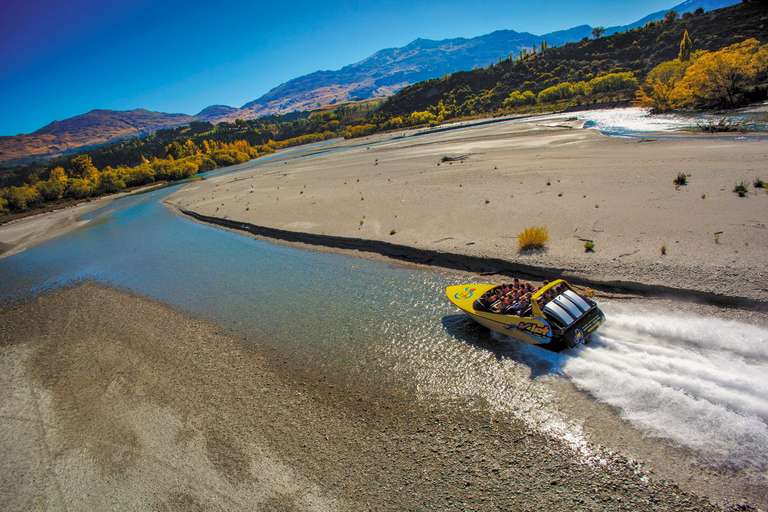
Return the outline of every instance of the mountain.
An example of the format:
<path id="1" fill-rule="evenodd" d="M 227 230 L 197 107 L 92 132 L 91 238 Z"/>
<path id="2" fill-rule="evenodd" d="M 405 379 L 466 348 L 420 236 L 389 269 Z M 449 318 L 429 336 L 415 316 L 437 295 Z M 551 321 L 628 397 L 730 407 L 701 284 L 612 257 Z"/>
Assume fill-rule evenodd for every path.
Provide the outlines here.
<path id="1" fill-rule="evenodd" d="M 707 11 L 730 6 L 741 2 L 741 0 L 687 0 L 682 3 L 675 6 L 670 9 L 667 9 L 650 14 L 628 25 L 609 27 L 606 30 L 606 35 L 609 35 L 627 30 L 644 26 L 647 22 L 663 19 L 664 15 L 671 10 L 676 10 L 680 16 L 687 12 L 692 13 L 697 9 L 701 8 Z"/>
<path id="2" fill-rule="evenodd" d="M 7 165 L 22 165 L 32 161 L 51 158 L 118 140 L 146 135 L 160 129 L 178 126 L 194 121 L 195 117 L 183 114 L 169 114 L 139 109 L 128 111 L 96 110 L 61 121 L 55 121 L 30 134 L 0 137 L 0 161 Z"/>
<path id="3" fill-rule="evenodd" d="M 239 109 L 223 105 L 214 105 L 205 108 L 195 116 L 196 120 L 201 121 L 218 122 L 219 120 L 228 119 L 234 115 L 236 119 Z"/>
<path id="4" fill-rule="evenodd" d="M 312 109 L 341 102 L 391 95 L 403 88 L 418 82 L 476 68 L 482 68 L 545 41 L 553 48 L 589 37 L 592 29 L 588 24 L 569 29 L 539 35 L 511 30 L 502 30 L 472 38 L 459 38 L 440 40 L 417 39 L 403 47 L 384 49 L 361 61 L 334 71 L 319 71 L 290 80 L 240 108 L 218 105 L 207 107 L 195 116 L 154 112 L 141 109 L 125 112 L 97 110 L 62 121 L 56 121 L 32 134 L 0 137 L 0 165 L 17 165 L 70 153 L 116 140 L 143 135 L 157 130 L 186 124 L 194 120 L 214 122 L 231 121 Z M 709 10 L 734 4 L 739 0 L 687 0 L 672 8 L 680 13 L 691 12 L 700 7 Z M 619 32 L 663 18 L 668 9 L 647 16 L 629 25 L 609 28 L 607 34 Z"/>

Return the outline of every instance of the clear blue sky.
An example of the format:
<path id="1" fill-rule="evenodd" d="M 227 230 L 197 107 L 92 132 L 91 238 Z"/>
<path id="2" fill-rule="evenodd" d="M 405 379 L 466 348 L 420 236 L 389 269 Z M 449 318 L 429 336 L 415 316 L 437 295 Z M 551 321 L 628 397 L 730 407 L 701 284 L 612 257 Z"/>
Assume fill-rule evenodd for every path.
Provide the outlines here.
<path id="1" fill-rule="evenodd" d="M 439 0 L 374 2 L 330 1 L 229 1 L 171 0 L 160 3 L 143 0 L 27 0 L 4 3 L 0 17 L 0 136 L 31 132 L 55 120 L 60 120 L 100 108 L 120 110 L 142 109 L 193 114 L 214 103 L 239 107 L 292 78 L 319 70 L 336 69 L 361 60 L 381 49 L 406 45 L 416 38 L 439 39 L 477 36 L 504 28 L 540 34 L 584 24 L 608 26 L 626 24 L 658 10 L 672 7 L 680 0 L 591 0 L 587 1 L 551 0 L 545 3 L 522 0 Z"/>

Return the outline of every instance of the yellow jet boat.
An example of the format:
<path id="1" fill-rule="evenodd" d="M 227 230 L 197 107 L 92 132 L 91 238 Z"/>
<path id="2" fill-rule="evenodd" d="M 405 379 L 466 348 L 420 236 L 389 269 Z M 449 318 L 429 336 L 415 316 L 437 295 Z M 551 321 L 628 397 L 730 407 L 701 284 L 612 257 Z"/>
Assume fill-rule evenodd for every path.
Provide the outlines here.
<path id="1" fill-rule="evenodd" d="M 509 289 L 513 285 L 475 284 L 449 286 L 446 290 L 448 299 L 478 323 L 494 331 L 531 344 L 542 345 L 554 350 L 575 347 L 585 342 L 605 320 L 604 314 L 592 300 L 580 294 L 564 280 L 556 280 L 536 290 L 525 309 L 507 310 L 498 307 L 498 298 L 505 289 Z"/>

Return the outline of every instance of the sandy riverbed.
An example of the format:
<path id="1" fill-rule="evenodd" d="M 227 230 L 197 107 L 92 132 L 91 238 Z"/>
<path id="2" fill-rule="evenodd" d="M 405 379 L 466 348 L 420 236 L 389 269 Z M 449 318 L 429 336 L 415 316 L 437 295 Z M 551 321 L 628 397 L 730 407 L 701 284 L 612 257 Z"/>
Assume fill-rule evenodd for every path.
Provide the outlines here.
<path id="1" fill-rule="evenodd" d="M 730 136 L 698 136 L 655 139 L 606 137 L 581 127 L 579 122 L 554 121 L 547 123 L 495 124 L 416 137 L 395 133 L 372 137 L 373 146 L 331 151 L 366 141 L 346 141 L 322 148 L 323 154 L 256 167 L 190 184 L 168 198 L 166 203 L 208 222 L 226 221 L 271 229 L 268 236 L 325 245 L 338 245 L 349 248 L 372 249 L 394 256 L 414 248 L 423 262 L 446 254 L 485 260 L 491 270 L 540 269 L 542 275 L 563 275 L 596 283 L 645 284 L 658 291 L 668 287 L 696 291 L 711 297 L 740 297 L 763 302 L 768 299 L 768 230 L 768 191 L 750 186 L 756 177 L 768 178 L 766 140 L 743 140 Z M 544 253 L 518 254 L 516 234 L 533 225 L 549 228 L 550 246 Z M 750 183 L 749 197 L 739 198 L 731 189 L 741 180 Z M 672 181 L 679 172 L 690 174 L 688 185 L 676 188 Z M 595 243 L 595 252 L 584 252 L 585 240 Z"/>
<path id="2" fill-rule="evenodd" d="M 338 380 L 335 374 L 312 371 L 263 349 L 248 350 L 218 325 L 183 315 L 164 304 L 114 289 L 87 284 L 52 292 L 25 303 L 8 305 L 0 311 L 0 379 L 0 433 L 0 508 L 7 510 L 209 510 L 696 510 L 722 510 L 704 498 L 683 492 L 675 485 L 642 476 L 638 466 L 618 456 L 593 465 L 580 461 L 572 451 L 514 421 L 445 404 L 418 402 L 407 389 L 358 389 Z"/>

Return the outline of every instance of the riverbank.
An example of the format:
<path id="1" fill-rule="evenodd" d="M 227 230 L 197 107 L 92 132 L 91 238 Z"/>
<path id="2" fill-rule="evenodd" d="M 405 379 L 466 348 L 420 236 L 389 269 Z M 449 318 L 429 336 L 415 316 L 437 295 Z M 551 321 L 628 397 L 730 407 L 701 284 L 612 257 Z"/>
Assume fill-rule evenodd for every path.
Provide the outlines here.
<path id="1" fill-rule="evenodd" d="M 264 165 L 258 162 L 243 171 L 214 177 L 186 186 L 166 199 L 166 205 L 199 221 L 275 240 L 326 250 L 348 250 L 378 254 L 403 260 L 482 272 L 524 273 L 541 278 L 564 277 L 585 284 L 656 294 L 675 294 L 718 303 L 764 308 L 768 298 L 767 228 L 768 192 L 750 186 L 766 170 L 765 141 L 718 135 L 660 138 L 611 138 L 583 128 L 580 121 L 558 119 L 538 122 L 499 123 L 413 137 L 405 132 L 370 136 L 368 145 L 354 147 L 351 140 L 333 144 L 309 159 L 298 158 Z M 545 252 L 518 253 L 516 234 L 531 226 L 546 226 L 551 240 Z M 748 197 L 740 199 L 731 189 L 742 180 L 750 184 Z M 688 175 L 688 185 L 677 186 L 672 182 L 679 172 Z M 594 251 L 585 251 L 585 242 L 595 243 Z"/>
<path id="2" fill-rule="evenodd" d="M 581 460 L 573 451 L 515 421 L 451 404 L 419 401 L 411 390 L 399 386 L 362 389 L 336 373 L 301 364 L 258 344 L 250 350 L 219 325 L 185 315 L 168 306 L 131 293 L 92 284 L 83 284 L 42 295 L 28 302 L 7 305 L 0 311 L 1 391 L 3 446 L 0 502 L 3 509 L 94 509 L 385 510 L 572 510 L 723 510 L 701 497 L 683 492 L 673 484 L 648 478 L 636 463 L 608 455 L 599 464 Z"/>

